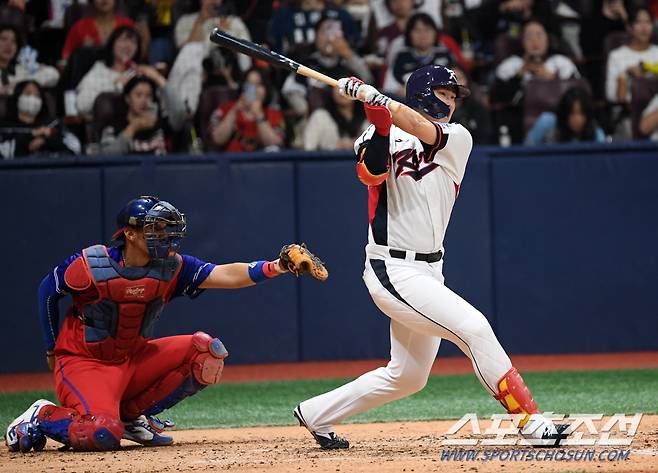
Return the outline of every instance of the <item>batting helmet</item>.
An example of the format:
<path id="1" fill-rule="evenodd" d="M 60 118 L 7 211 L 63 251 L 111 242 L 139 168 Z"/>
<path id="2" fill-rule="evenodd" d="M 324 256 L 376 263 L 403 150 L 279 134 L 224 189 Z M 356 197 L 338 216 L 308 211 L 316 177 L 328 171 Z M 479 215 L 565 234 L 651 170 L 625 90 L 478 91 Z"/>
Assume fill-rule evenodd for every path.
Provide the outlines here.
<path id="1" fill-rule="evenodd" d="M 459 84 L 455 72 L 448 68 L 440 65 L 426 65 L 416 70 L 409 76 L 406 86 L 406 96 L 405 101 L 407 106 L 425 113 L 436 119 L 440 119 L 449 115 L 450 111 L 449 106 L 442 101 L 434 94 L 433 89 L 442 86 L 453 86 L 457 97 L 466 97 L 471 94 L 468 88 Z"/>

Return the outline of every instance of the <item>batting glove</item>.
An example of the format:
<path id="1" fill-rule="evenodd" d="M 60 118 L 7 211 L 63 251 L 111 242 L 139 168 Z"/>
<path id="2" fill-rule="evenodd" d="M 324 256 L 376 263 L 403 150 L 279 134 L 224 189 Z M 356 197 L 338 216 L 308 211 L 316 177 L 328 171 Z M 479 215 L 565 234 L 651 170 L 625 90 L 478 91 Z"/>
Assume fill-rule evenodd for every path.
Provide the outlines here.
<path id="1" fill-rule="evenodd" d="M 363 102 L 373 106 L 387 106 L 391 99 L 385 95 L 380 93 L 376 88 L 368 84 L 363 83 L 360 79 L 353 77 L 339 79 L 338 84 L 339 91 L 342 95 L 354 100 L 360 100 Z"/>
<path id="2" fill-rule="evenodd" d="M 340 94 L 352 100 L 359 100 L 358 92 L 361 86 L 364 85 L 363 81 L 355 77 L 350 77 L 348 78 L 342 78 L 338 80 L 338 86 Z"/>

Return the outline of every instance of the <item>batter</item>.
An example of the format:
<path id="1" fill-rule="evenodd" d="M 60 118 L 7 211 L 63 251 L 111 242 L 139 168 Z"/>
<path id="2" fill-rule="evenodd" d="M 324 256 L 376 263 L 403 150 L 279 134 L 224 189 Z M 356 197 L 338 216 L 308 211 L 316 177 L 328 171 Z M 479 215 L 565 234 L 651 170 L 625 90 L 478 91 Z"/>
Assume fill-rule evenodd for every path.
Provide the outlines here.
<path id="1" fill-rule="evenodd" d="M 522 436 L 536 445 L 557 446 L 565 436 L 566 425 L 555 425 L 541 414 L 530 392 L 497 339 L 484 315 L 443 284 L 443 240 L 472 147 L 471 134 L 462 125 L 449 123 L 456 106 L 456 99 L 469 95 L 468 89 L 459 84 L 453 71 L 443 66 L 429 65 L 418 69 L 408 78 L 405 104 L 392 113 L 387 107 L 391 99 L 355 78 L 341 78 L 337 84 L 341 93 L 353 99 L 361 97 L 371 126 L 355 141 L 355 151 L 358 157 L 357 176 L 368 187 L 369 228 L 363 279 L 377 307 L 390 318 L 391 359 L 387 366 L 372 371 L 341 387 L 303 402 L 295 408 L 294 415 L 313 435 L 323 449 L 349 448 L 349 442 L 335 434 L 333 426 L 347 418 L 381 405 L 413 394 L 425 386 L 442 338 L 453 342 L 471 359 L 474 371 L 483 387 L 512 414 Z"/>

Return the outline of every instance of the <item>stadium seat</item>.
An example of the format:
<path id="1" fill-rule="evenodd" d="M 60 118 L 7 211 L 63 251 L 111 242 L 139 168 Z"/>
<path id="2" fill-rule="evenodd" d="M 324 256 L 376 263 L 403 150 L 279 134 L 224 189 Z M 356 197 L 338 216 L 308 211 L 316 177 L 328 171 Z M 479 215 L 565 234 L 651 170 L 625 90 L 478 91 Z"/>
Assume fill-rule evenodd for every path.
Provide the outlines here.
<path id="1" fill-rule="evenodd" d="M 494 64 L 497 65 L 505 59 L 513 55 L 523 55 L 523 47 L 520 38 L 516 38 L 506 33 L 497 35 L 494 44 Z"/>
<path id="2" fill-rule="evenodd" d="M 630 108 L 633 139 L 642 139 L 647 137 L 641 134 L 639 130 L 639 123 L 641 119 L 642 113 L 655 94 L 658 94 L 658 77 L 641 77 L 633 80 L 631 87 L 631 99 Z"/>
<path id="3" fill-rule="evenodd" d="M 591 93 L 591 88 L 588 82 L 584 79 L 550 80 L 532 79 L 525 84 L 524 114 L 523 121 L 525 133 L 530 129 L 540 114 L 547 111 L 555 111 L 563 94 L 572 87 L 581 87 Z"/>

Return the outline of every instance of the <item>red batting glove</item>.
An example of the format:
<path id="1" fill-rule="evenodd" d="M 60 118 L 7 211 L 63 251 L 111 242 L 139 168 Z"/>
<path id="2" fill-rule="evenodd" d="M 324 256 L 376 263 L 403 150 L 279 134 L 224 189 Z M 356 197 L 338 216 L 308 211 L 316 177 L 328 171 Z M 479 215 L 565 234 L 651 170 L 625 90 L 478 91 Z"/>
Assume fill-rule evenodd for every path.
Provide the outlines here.
<path id="1" fill-rule="evenodd" d="M 388 136 L 389 134 L 392 123 L 392 115 L 386 106 L 374 106 L 364 103 L 365 114 L 368 120 L 375 125 L 376 131 L 379 135 Z"/>

